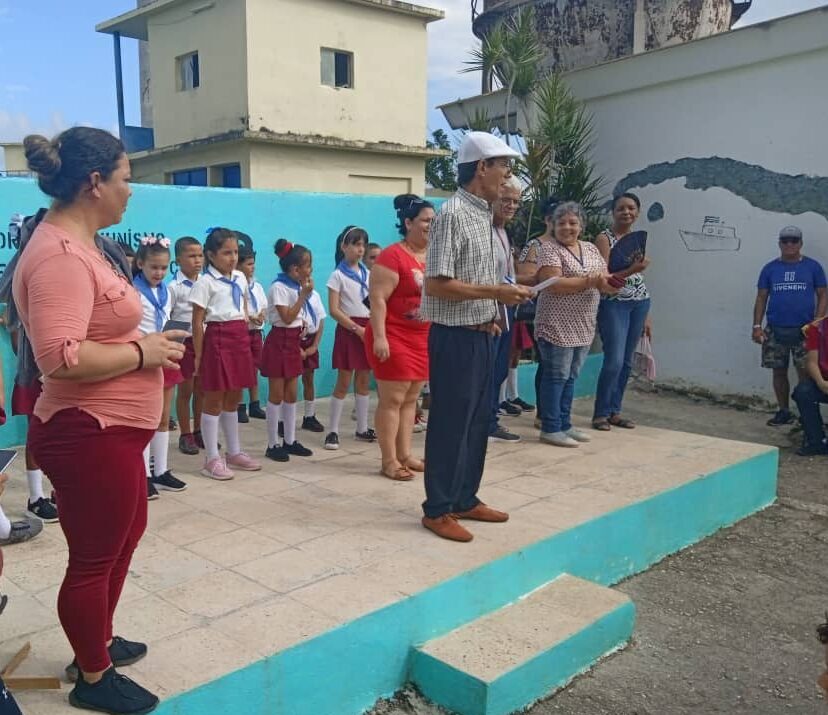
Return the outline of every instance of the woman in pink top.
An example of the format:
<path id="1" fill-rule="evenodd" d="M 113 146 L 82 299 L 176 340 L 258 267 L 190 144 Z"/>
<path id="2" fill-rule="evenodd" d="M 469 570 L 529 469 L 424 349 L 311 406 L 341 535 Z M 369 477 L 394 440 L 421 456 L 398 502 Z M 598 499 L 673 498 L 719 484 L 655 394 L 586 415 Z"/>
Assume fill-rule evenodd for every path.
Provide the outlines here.
<path id="1" fill-rule="evenodd" d="M 73 706 L 112 713 L 150 712 L 159 698 L 115 671 L 113 666 L 130 665 L 146 655 L 146 645 L 112 636 L 112 620 L 132 555 L 145 528 L 147 491 L 142 454 L 161 416 L 162 367 L 176 368 L 184 347 L 173 340 L 186 336 L 182 331 L 141 336 L 138 329 L 142 314 L 140 297 L 125 275 L 99 249 L 94 236 L 100 229 L 120 222 L 130 196 L 130 168 L 122 142 L 102 130 L 76 126 L 50 141 L 40 136 L 28 136 L 24 143 L 29 168 L 37 175 L 40 188 L 55 200 L 22 254 L 13 280 L 13 295 L 45 384 L 30 425 L 29 446 L 54 485 L 70 559 L 58 599 L 58 615 L 77 659 L 66 670 L 78 682 L 68 697 Z"/>

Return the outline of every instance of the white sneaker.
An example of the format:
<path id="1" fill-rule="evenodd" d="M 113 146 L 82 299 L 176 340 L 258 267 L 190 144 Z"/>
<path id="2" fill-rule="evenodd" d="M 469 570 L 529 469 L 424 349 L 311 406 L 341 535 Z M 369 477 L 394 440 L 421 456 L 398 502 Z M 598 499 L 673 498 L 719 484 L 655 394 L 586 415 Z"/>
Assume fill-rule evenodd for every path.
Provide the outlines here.
<path id="1" fill-rule="evenodd" d="M 554 432 L 556 433 L 540 432 L 540 441 L 555 446 L 571 448 L 576 448 L 580 446 L 578 441 L 577 441 L 564 432 Z"/>
<path id="2" fill-rule="evenodd" d="M 566 435 L 580 443 L 588 443 L 592 441 L 591 436 L 584 432 L 575 428 L 571 428 L 565 432 Z"/>

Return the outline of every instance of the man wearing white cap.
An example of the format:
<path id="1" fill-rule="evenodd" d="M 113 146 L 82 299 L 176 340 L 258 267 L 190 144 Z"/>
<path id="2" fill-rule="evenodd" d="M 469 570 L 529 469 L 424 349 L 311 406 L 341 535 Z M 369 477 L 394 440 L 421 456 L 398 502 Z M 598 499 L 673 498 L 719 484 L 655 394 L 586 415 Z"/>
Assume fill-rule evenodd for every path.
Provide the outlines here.
<path id="1" fill-rule="evenodd" d="M 492 203 L 498 199 L 502 188 L 511 175 L 512 159 L 520 155 L 496 136 L 483 132 L 468 132 L 458 151 L 458 192 L 442 206 L 431 227 L 427 256 L 422 313 L 432 324 L 429 336 L 429 355 L 431 402 L 426 440 L 424 526 L 445 539 L 469 542 L 474 536 L 458 522 L 458 518 L 499 523 L 508 520 L 508 515 L 484 504 L 476 497 L 485 464 L 494 355 L 493 336 L 499 333 L 498 319 L 503 305 L 517 305 L 532 297 L 527 287 L 500 282 L 496 266 L 496 247 L 492 229 Z"/>

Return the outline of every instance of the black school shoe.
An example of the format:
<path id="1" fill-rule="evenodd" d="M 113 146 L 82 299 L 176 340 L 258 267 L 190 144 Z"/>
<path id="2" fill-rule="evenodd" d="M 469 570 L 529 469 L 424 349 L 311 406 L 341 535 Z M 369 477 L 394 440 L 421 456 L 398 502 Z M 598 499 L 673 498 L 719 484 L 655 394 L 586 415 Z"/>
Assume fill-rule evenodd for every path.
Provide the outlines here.
<path id="1" fill-rule="evenodd" d="M 308 417 L 304 417 L 302 422 L 301 429 L 306 430 L 317 433 L 322 433 L 325 429 L 323 425 L 319 422 L 315 415 Z"/>
<path id="2" fill-rule="evenodd" d="M 51 500 L 42 497 L 34 502 L 28 502 L 27 507 L 27 512 L 45 523 L 54 523 L 60 520 L 57 509 Z"/>
<path id="3" fill-rule="evenodd" d="M 517 407 L 524 412 L 530 412 L 535 410 L 535 406 L 527 403 L 519 397 L 509 401 L 512 405 Z"/>
<path id="4" fill-rule="evenodd" d="M 257 401 L 253 401 L 248 404 L 248 413 L 250 418 L 257 419 L 266 419 L 266 412 L 262 409 L 258 400 Z"/>
<path id="5" fill-rule="evenodd" d="M 266 449 L 265 456 L 273 461 L 282 462 L 288 462 L 290 458 L 289 454 L 283 446 L 275 445 Z"/>
<path id="6" fill-rule="evenodd" d="M 377 436 L 375 430 L 369 427 L 365 432 L 359 433 L 361 432 L 355 432 L 355 438 L 357 441 L 370 442 L 374 442 L 377 440 Z"/>
<path id="7" fill-rule="evenodd" d="M 142 715 L 155 710 L 159 703 L 159 698 L 127 677 L 118 673 L 113 666 L 103 673 L 100 682 L 93 684 L 86 683 L 80 674 L 74 689 L 69 693 L 69 702 L 73 707 L 117 715 Z"/>
<path id="8" fill-rule="evenodd" d="M 780 410 L 775 413 L 773 417 L 765 423 L 769 426 L 784 426 L 792 424 L 796 421 L 794 415 L 788 410 Z"/>
<path id="9" fill-rule="evenodd" d="M 242 404 L 239 404 L 237 409 L 238 421 L 241 424 L 245 424 L 249 423 L 249 417 L 248 417 L 246 405 Z"/>
<path id="10" fill-rule="evenodd" d="M 108 648 L 108 652 L 111 660 L 114 667 L 123 667 L 131 665 L 139 661 L 147 655 L 147 645 L 142 643 L 129 641 L 123 638 L 117 636 L 113 638 L 112 643 Z M 66 677 L 69 682 L 77 682 L 79 672 L 77 661 L 73 659 L 72 663 L 65 668 Z"/>
<path id="11" fill-rule="evenodd" d="M 160 497 L 152 478 L 148 477 L 147 480 L 147 497 L 148 501 L 158 500 Z"/>
<path id="12" fill-rule="evenodd" d="M 305 447 L 299 441 L 295 441 L 291 444 L 286 444 L 282 447 L 289 455 L 303 457 L 308 457 L 313 455 L 313 451 Z"/>
<path id="13" fill-rule="evenodd" d="M 187 484 L 181 480 L 177 478 L 168 469 L 164 474 L 152 478 L 151 483 L 158 489 L 176 492 L 180 492 L 187 489 Z"/>

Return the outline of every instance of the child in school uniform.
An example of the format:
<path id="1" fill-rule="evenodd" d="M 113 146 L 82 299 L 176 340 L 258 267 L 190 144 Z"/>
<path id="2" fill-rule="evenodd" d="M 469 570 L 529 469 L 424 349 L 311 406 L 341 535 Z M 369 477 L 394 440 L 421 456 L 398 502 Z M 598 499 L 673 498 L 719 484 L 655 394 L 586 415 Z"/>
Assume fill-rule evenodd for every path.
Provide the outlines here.
<path id="1" fill-rule="evenodd" d="M 292 456 L 311 456 L 313 452 L 295 439 L 298 380 L 303 371 L 301 340 L 304 329 L 303 313 L 313 309 L 308 306 L 308 300 L 313 291 L 312 270 L 312 259 L 310 251 L 306 248 L 280 238 L 276 243 L 274 249 L 282 271 L 273 282 L 268 292 L 268 318 L 272 326 L 264 345 L 261 370 L 270 382 L 267 409 L 268 445 L 265 456 L 275 461 L 286 462 Z M 284 436 L 281 446 L 279 442 L 278 428 L 280 420 L 283 424 Z"/>
<path id="2" fill-rule="evenodd" d="M 375 442 L 376 434 L 368 425 L 370 367 L 366 356 L 363 338 L 370 313 L 365 301 L 368 296 L 369 272 L 362 262 L 369 236 L 365 230 L 356 226 L 347 226 L 336 239 L 336 268 L 327 281 L 330 314 L 337 323 L 332 364 L 338 372 L 336 386 L 332 397 L 329 431 L 325 439 L 325 450 L 339 450 L 339 427 L 346 396 L 353 378 L 355 383 L 357 428 L 355 438 L 360 441 Z"/>
<path id="3" fill-rule="evenodd" d="M 143 313 L 139 329 L 142 335 L 162 332 L 171 314 L 171 294 L 163 280 L 167 273 L 170 261 L 170 239 L 147 236 L 142 239 L 135 258 L 133 283 L 140 295 Z M 169 421 L 174 390 L 183 380 L 180 369 L 164 368 L 163 408 L 158 428 L 144 452 L 149 501 L 159 498 L 158 488 L 179 493 L 187 488 L 186 483 L 175 477 L 169 469 L 168 462 L 169 438 Z M 150 471 L 150 458 L 154 469 Z"/>
<path id="4" fill-rule="evenodd" d="M 300 344 L 303 363 L 302 381 L 304 406 L 304 414 L 301 428 L 305 430 L 317 433 L 323 433 L 325 428 L 316 417 L 315 386 L 314 381 L 315 372 L 320 366 L 319 349 L 322 337 L 325 319 L 327 315 L 320 294 L 314 289 L 308 298 L 302 314 L 305 326 L 303 336 Z"/>
<path id="5" fill-rule="evenodd" d="M 179 449 L 185 455 L 196 455 L 203 446 L 200 428 L 202 405 L 202 396 L 198 379 L 194 377 L 195 367 L 195 356 L 192 335 L 184 340 L 185 354 L 180 363 L 182 382 L 177 386 L 176 409 L 181 432 L 178 443 Z M 185 236 L 175 242 L 175 256 L 178 268 L 168 286 L 172 301 L 171 320 L 188 324 L 191 333 L 192 317 L 192 306 L 189 299 L 192 289 L 202 274 L 204 263 L 203 247 L 195 237 Z"/>
<path id="6" fill-rule="evenodd" d="M 263 339 L 262 328 L 266 317 L 267 305 L 267 297 L 261 283 L 255 280 L 255 273 L 256 253 L 250 247 L 240 244 L 239 249 L 239 262 L 237 267 L 245 276 L 248 282 L 248 291 L 247 295 L 249 315 L 248 326 L 251 352 L 257 373 L 260 369 L 263 345 Z M 249 423 L 249 418 L 266 419 L 266 412 L 260 407 L 258 378 L 255 385 L 249 389 L 250 400 L 248 406 L 241 402 L 238 407 L 238 418 L 240 423 Z"/>
<path id="7" fill-rule="evenodd" d="M 231 467 L 243 471 L 259 471 L 262 465 L 241 450 L 237 409 L 243 389 L 251 387 L 256 381 L 248 331 L 247 280 L 236 268 L 238 261 L 238 242 L 234 232 L 223 228 L 214 228 L 209 231 L 204 247 L 208 268 L 193 288 L 189 299 L 193 307 L 192 322 L 196 375 L 200 377 L 204 398 L 201 426 L 206 455 L 202 475 L 218 480 L 232 480 L 235 475 Z M 226 457 L 222 458 L 219 452 L 218 437 L 220 423 L 223 429 L 226 446 Z"/>

